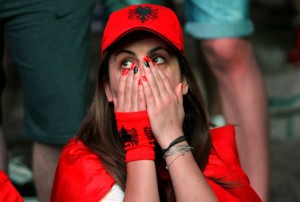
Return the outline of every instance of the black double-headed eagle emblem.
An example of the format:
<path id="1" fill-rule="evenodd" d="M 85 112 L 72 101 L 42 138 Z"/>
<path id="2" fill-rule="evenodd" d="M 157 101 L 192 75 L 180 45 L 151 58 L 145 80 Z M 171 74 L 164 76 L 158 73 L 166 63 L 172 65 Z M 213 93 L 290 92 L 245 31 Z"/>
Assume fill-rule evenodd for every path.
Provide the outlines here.
<path id="1" fill-rule="evenodd" d="M 158 9 L 153 9 L 149 6 L 144 7 L 140 6 L 137 6 L 136 9 L 130 9 L 129 12 L 128 19 L 134 20 L 135 18 L 143 23 L 149 20 L 153 20 L 158 19 Z"/>

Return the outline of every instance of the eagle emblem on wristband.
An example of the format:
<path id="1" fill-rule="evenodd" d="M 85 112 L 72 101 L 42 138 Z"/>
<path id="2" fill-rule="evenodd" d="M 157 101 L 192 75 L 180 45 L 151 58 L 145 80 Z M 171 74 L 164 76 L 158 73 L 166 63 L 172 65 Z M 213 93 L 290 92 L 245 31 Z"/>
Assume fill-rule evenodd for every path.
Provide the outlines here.
<path id="1" fill-rule="evenodd" d="M 129 130 L 125 129 L 125 128 L 123 125 L 119 131 L 119 133 L 121 137 L 124 141 L 125 142 L 124 146 L 125 148 L 129 146 L 130 148 L 130 146 L 134 146 L 138 145 L 138 136 L 137 132 L 135 128 L 133 128 Z"/>
<path id="2" fill-rule="evenodd" d="M 149 144 L 155 144 L 155 140 L 152 132 L 151 127 L 144 127 L 144 132 L 149 142 Z"/>

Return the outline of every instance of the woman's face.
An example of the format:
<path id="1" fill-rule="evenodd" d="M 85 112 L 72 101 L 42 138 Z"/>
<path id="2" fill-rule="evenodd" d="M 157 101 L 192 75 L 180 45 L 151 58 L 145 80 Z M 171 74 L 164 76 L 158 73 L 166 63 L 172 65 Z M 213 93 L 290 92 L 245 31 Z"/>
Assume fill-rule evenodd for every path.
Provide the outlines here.
<path id="1" fill-rule="evenodd" d="M 184 78 L 181 76 L 179 64 L 177 58 L 173 53 L 169 45 L 163 40 L 157 37 L 153 36 L 148 36 L 141 39 L 124 45 L 113 53 L 110 58 L 109 63 L 109 83 L 105 85 L 106 94 L 109 102 L 111 102 L 114 97 L 116 97 L 119 80 L 121 76 L 124 69 L 130 69 L 130 68 L 134 62 L 138 67 L 142 67 L 144 60 L 145 56 L 148 56 L 152 61 L 156 63 L 156 67 L 152 68 L 162 68 L 169 79 L 171 86 L 175 89 L 176 85 L 180 83 L 186 83 Z M 144 68 L 139 68 L 140 72 Z"/>

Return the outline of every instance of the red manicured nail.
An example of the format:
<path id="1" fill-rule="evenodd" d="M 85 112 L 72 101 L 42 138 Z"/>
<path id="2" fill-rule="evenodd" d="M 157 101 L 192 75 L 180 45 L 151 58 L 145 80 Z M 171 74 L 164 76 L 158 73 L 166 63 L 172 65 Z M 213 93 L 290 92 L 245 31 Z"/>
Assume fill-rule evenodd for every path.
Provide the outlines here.
<path id="1" fill-rule="evenodd" d="M 147 56 L 145 56 L 144 59 L 144 64 L 148 69 L 150 67 L 149 63 L 151 62 L 150 58 Z"/>
<path id="2" fill-rule="evenodd" d="M 123 77 L 124 76 L 127 75 L 129 71 L 127 70 L 129 69 L 124 69 L 122 72 Z"/>
<path id="3" fill-rule="evenodd" d="M 136 65 L 134 62 L 131 66 L 130 70 L 134 70 L 134 69 Z"/>
<path id="4" fill-rule="evenodd" d="M 147 80 L 146 76 L 142 76 L 142 80 L 144 81 L 148 81 Z"/>
<path id="5" fill-rule="evenodd" d="M 147 61 L 148 63 L 152 61 L 151 60 L 148 56 L 145 56 L 144 59 L 144 61 Z"/>
<path id="6" fill-rule="evenodd" d="M 155 66 L 156 66 L 156 63 L 155 62 L 151 60 L 152 65 Z"/>
<path id="7" fill-rule="evenodd" d="M 139 85 L 143 84 L 142 83 L 141 79 L 139 79 L 138 84 Z"/>

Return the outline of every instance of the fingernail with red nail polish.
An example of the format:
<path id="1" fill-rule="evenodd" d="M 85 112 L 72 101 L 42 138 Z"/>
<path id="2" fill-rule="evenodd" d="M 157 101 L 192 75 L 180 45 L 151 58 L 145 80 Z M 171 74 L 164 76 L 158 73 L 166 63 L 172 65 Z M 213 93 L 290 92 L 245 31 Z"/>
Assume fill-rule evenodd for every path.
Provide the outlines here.
<path id="1" fill-rule="evenodd" d="M 148 81 L 147 80 L 146 76 L 142 76 L 142 80 L 144 81 Z"/>
<path id="2" fill-rule="evenodd" d="M 145 57 L 144 58 L 144 65 L 149 68 L 150 67 L 149 62 L 151 61 L 149 57 L 147 56 Z"/>
<path id="3" fill-rule="evenodd" d="M 129 71 L 127 70 L 129 69 L 124 69 L 122 72 L 123 77 L 124 76 L 127 75 Z"/>
<path id="4" fill-rule="evenodd" d="M 138 84 L 139 85 L 143 84 L 142 83 L 141 79 L 139 79 Z"/>
<path id="5" fill-rule="evenodd" d="M 147 61 L 148 63 L 152 60 L 147 56 L 145 56 L 144 59 L 144 61 Z"/>
<path id="6" fill-rule="evenodd" d="M 155 66 L 156 66 L 156 63 L 155 62 L 151 60 L 152 65 Z"/>
<path id="7" fill-rule="evenodd" d="M 135 70 L 133 69 L 137 66 L 136 65 L 134 62 L 131 66 L 130 70 Z"/>

